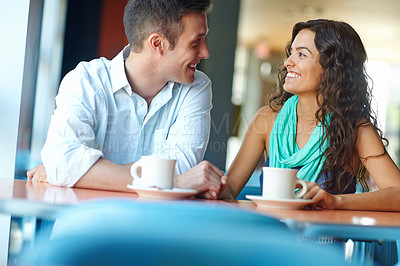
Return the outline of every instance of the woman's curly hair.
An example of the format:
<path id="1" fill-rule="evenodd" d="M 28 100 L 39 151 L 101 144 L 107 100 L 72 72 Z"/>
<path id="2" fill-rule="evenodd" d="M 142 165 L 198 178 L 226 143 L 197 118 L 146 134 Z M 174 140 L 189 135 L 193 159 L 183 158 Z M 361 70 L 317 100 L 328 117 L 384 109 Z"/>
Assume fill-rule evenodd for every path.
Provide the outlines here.
<path id="1" fill-rule="evenodd" d="M 341 193 L 350 185 L 345 176 L 349 173 L 356 175 L 365 192 L 369 190 L 366 181 L 368 173 L 361 162 L 359 169 L 354 169 L 356 152 L 357 133 L 360 126 L 372 125 L 383 140 L 387 143 L 377 125 L 377 118 L 371 107 L 371 88 L 367 82 L 370 78 L 366 72 L 365 65 L 367 58 L 366 52 L 359 36 L 348 23 L 323 19 L 295 23 L 292 34 L 292 38 L 285 48 L 286 56 L 290 57 L 291 46 L 296 36 L 301 30 L 306 29 L 315 32 L 315 44 L 320 56 L 319 62 L 323 69 L 320 85 L 317 89 L 316 97 L 320 107 L 315 114 L 316 118 L 323 126 L 328 147 L 325 151 L 325 161 L 320 174 L 330 174 L 331 178 L 325 184 L 327 189 L 332 189 Z M 281 64 L 279 71 L 277 93 L 269 100 L 269 104 L 275 111 L 277 106 L 282 106 L 293 94 L 283 90 L 287 69 Z M 330 115 L 330 122 L 325 118 Z"/>

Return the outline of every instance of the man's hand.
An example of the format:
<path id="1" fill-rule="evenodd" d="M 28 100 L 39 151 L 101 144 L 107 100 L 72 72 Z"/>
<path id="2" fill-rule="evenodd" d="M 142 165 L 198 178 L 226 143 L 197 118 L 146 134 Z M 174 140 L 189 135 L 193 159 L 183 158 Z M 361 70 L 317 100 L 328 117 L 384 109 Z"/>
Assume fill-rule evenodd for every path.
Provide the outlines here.
<path id="1" fill-rule="evenodd" d="M 37 166 L 28 171 L 27 172 L 27 176 L 28 180 L 36 182 L 48 182 L 47 179 L 47 177 L 44 166 L 45 165 L 41 164 Z"/>
<path id="2" fill-rule="evenodd" d="M 174 183 L 176 187 L 198 190 L 199 196 L 204 198 L 211 199 L 217 199 L 217 195 L 225 188 L 227 182 L 226 178 L 221 178 L 225 175 L 222 171 L 208 161 L 202 161 L 197 165 L 183 174 L 179 175 L 175 177 Z"/>

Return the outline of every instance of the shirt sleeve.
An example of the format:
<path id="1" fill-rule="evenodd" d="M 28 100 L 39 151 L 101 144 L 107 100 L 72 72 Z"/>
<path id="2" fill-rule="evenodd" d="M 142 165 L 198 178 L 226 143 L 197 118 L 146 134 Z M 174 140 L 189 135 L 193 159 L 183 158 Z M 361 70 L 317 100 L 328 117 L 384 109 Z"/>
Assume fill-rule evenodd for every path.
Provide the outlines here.
<path id="1" fill-rule="evenodd" d="M 91 84 L 86 72 L 82 70 L 82 65 L 78 65 L 76 69 L 67 74 L 61 83 L 59 92 L 56 98 L 56 105 L 57 107 L 52 116 L 45 145 L 41 151 L 41 155 L 49 183 L 56 185 L 63 186 L 72 187 L 89 169 L 103 154 L 96 146 L 95 128 L 97 123 L 96 118 L 96 114 L 102 106 L 99 106 L 100 98 L 102 94 L 95 91 Z"/>
<path id="2" fill-rule="evenodd" d="M 181 174 L 187 171 L 196 165 L 203 159 L 209 139 L 211 122 L 210 112 L 212 108 L 212 92 L 210 79 L 203 72 L 196 71 L 198 78 L 191 86 L 180 109 L 176 120 L 170 129 L 162 150 L 160 156 L 176 159 L 176 174 Z"/>

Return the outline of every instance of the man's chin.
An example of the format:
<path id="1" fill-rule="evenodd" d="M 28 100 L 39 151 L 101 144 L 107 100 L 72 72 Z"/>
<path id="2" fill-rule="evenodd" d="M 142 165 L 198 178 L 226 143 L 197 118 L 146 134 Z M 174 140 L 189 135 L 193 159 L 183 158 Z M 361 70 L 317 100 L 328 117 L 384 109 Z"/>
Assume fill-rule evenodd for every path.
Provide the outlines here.
<path id="1" fill-rule="evenodd" d="M 183 84 L 188 85 L 189 85 L 193 83 L 195 79 L 194 76 L 194 74 L 192 77 L 188 77 L 179 81 L 176 82 Z"/>

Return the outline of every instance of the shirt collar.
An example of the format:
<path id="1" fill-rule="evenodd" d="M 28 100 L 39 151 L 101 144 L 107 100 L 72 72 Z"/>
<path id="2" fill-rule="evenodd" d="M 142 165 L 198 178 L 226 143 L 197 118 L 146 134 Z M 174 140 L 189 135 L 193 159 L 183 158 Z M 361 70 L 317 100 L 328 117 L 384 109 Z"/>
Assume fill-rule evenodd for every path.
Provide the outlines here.
<path id="1" fill-rule="evenodd" d="M 173 82 L 168 82 L 163 88 L 153 99 L 151 103 L 150 107 L 146 116 L 146 120 L 143 122 L 147 123 L 148 120 L 162 107 L 169 101 L 171 100 L 172 96 L 172 92 L 175 87 L 175 83 Z"/>
<path id="2" fill-rule="evenodd" d="M 118 90 L 123 89 L 128 93 L 128 95 L 132 96 L 132 90 L 130 86 L 125 72 L 125 68 L 124 63 L 129 55 L 130 51 L 130 47 L 128 44 L 119 54 L 112 59 L 111 64 L 111 80 L 113 91 L 113 93 L 117 92 Z M 169 81 L 164 87 L 158 94 L 162 94 L 157 98 L 160 98 L 164 105 L 172 96 L 172 90 L 174 87 L 174 82 Z"/>
<path id="3" fill-rule="evenodd" d="M 124 89 L 130 96 L 132 95 L 132 91 L 127 78 L 125 71 L 124 63 L 130 52 L 130 47 L 128 44 L 119 54 L 112 59 L 111 64 L 111 69 L 110 71 L 113 93 L 121 89 Z"/>
<path id="4" fill-rule="evenodd" d="M 174 87 L 174 82 L 169 81 L 163 88 L 155 97 L 155 99 L 160 100 L 161 104 L 163 105 L 167 102 L 172 98 L 172 91 Z"/>

